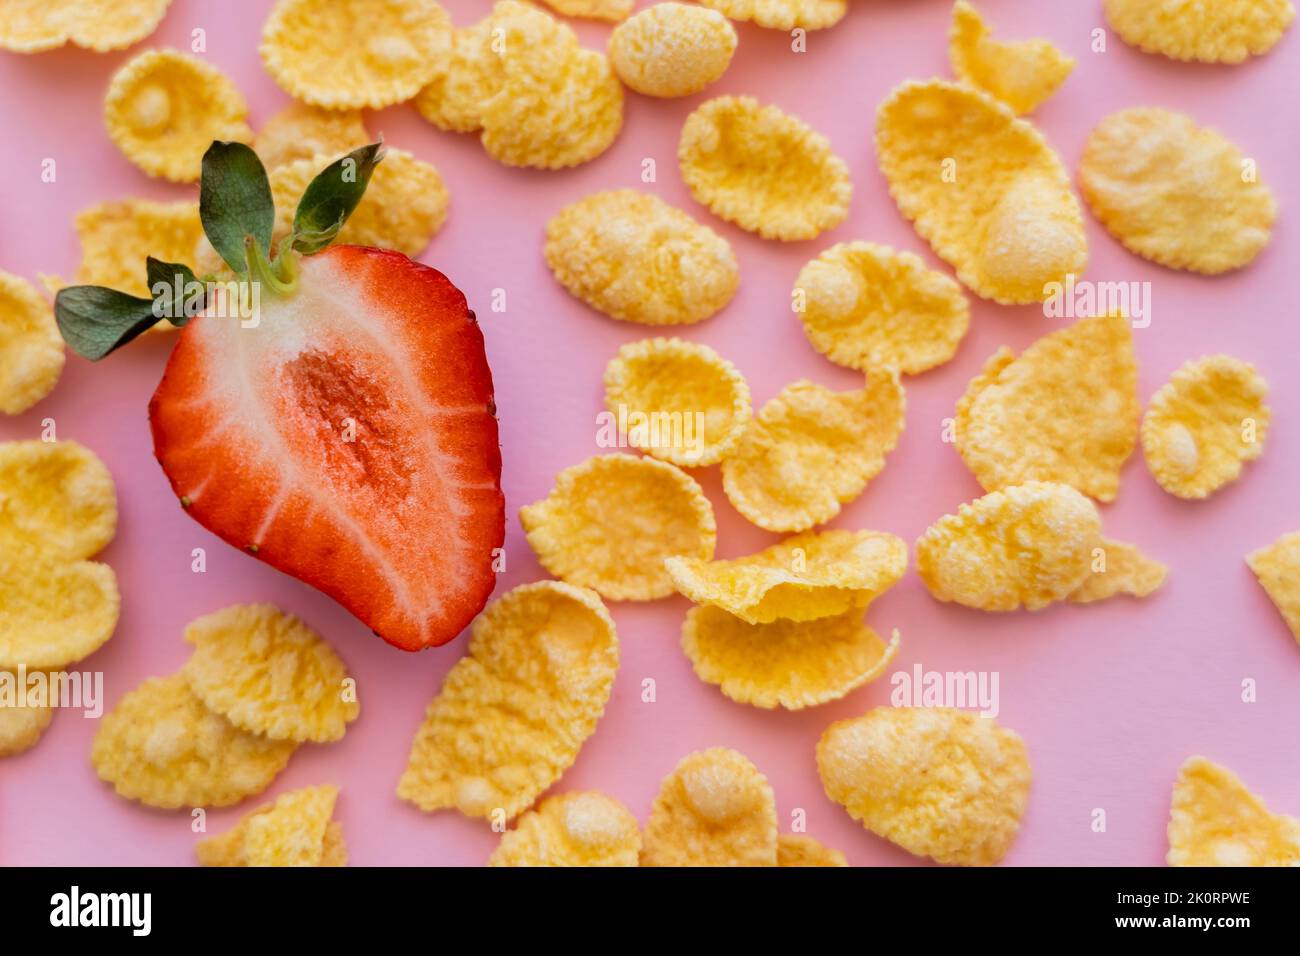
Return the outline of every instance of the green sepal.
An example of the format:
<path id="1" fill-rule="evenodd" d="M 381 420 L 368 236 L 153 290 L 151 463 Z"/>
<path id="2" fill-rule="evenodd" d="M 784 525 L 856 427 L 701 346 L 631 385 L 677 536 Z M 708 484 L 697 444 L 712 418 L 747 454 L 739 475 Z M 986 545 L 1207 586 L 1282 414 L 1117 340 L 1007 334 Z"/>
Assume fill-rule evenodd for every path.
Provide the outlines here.
<path id="1" fill-rule="evenodd" d="M 245 272 L 245 236 L 253 236 L 263 250 L 270 248 L 275 218 L 275 209 L 268 178 L 260 158 L 248 145 L 236 142 L 214 141 L 203 156 L 200 189 L 200 216 L 205 234 L 226 263 L 238 274 Z"/>
<path id="2" fill-rule="evenodd" d="M 57 325 L 64 340 L 78 354 L 93 361 L 97 361 L 138 336 L 161 320 L 155 313 L 153 299 L 135 297 L 120 291 L 98 286 L 83 285 L 64 288 L 56 295 L 54 308 Z"/>
<path id="3" fill-rule="evenodd" d="M 202 312 L 206 303 L 206 288 L 190 268 L 182 263 L 167 263 L 150 256 L 147 260 L 147 281 L 153 300 L 155 315 L 166 319 L 178 327 L 184 326 L 189 320 Z M 178 279 L 180 285 L 178 298 L 177 293 Z"/>
<path id="4" fill-rule="evenodd" d="M 382 140 L 356 149 L 332 163 L 314 178 L 302 195 L 294 217 L 292 247 L 295 251 L 305 254 L 319 252 L 330 244 L 360 202 L 375 169 L 384 157 Z"/>

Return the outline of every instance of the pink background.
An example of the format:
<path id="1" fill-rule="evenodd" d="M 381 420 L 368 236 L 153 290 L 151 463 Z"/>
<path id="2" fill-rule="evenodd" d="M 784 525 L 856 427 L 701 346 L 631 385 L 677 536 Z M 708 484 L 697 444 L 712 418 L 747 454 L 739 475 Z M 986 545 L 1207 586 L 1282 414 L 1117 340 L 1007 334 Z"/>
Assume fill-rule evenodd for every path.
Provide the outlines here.
<path id="1" fill-rule="evenodd" d="M 1239 67 L 1187 66 L 1137 52 L 1110 35 L 1106 53 L 1090 53 L 1090 32 L 1103 24 L 1096 0 L 1044 3 L 985 0 L 980 6 L 1007 37 L 1045 35 L 1079 59 L 1077 71 L 1035 118 L 1072 170 L 1091 126 L 1108 113 L 1133 104 L 1173 107 L 1221 130 L 1255 160 L 1283 210 L 1272 244 L 1245 272 L 1213 280 L 1165 270 L 1131 256 L 1089 218 L 1090 279 L 1152 282 L 1153 324 L 1135 333 L 1143 401 L 1186 359 L 1223 350 L 1255 363 L 1273 385 L 1274 424 L 1265 454 L 1242 479 L 1204 503 L 1181 502 L 1157 488 L 1136 453 L 1125 468 L 1119 500 L 1103 510 L 1107 531 L 1168 562 L 1168 585 L 1148 600 L 993 616 L 935 602 L 911 573 L 870 610 L 873 626 L 903 632 L 898 668 L 999 671 L 1002 722 L 1026 737 L 1035 771 L 1030 806 L 1007 864 L 1161 864 L 1170 790 L 1178 764 L 1199 752 L 1236 770 L 1274 809 L 1300 815 L 1300 650 L 1241 558 L 1300 524 L 1296 498 L 1300 348 L 1294 326 L 1296 158 L 1299 153 L 1293 35 L 1268 56 Z M 566 295 L 540 257 L 544 223 L 561 206 L 600 189 L 638 186 L 643 158 L 656 159 L 660 181 L 648 188 L 726 235 L 741 262 L 742 289 L 724 313 L 679 334 L 717 348 L 747 374 L 757 405 L 800 376 L 845 389 L 859 379 L 814 352 L 789 308 L 789 290 L 801 265 L 834 242 L 864 238 L 910 250 L 946 270 L 896 211 L 873 159 L 874 106 L 903 79 L 946 75 L 947 0 L 853 0 L 848 17 L 794 54 L 785 35 L 739 23 L 740 48 L 728 74 L 704 95 L 670 102 L 627 94 L 625 129 L 613 148 L 591 164 L 561 173 L 506 169 L 485 156 L 475 137 L 441 133 L 404 105 L 367 116 L 369 130 L 437 165 L 453 196 L 449 221 L 423 256 L 464 290 L 485 328 L 500 413 L 509 517 L 505 588 L 544 577 L 516 524 L 517 507 L 545 495 L 558 471 L 594 453 L 603 366 L 618 346 L 655 331 L 606 319 Z M 124 606 L 115 638 L 82 667 L 104 671 L 109 705 L 148 676 L 173 672 L 188 655 L 180 633 L 190 619 L 235 602 L 272 601 L 303 616 L 337 646 L 358 678 L 364 713 L 340 745 L 302 747 L 265 796 L 209 815 L 209 833 L 224 830 L 244 812 L 283 791 L 325 781 L 342 785 L 339 813 L 355 864 L 483 864 L 498 839 L 484 824 L 447 812 L 426 816 L 393 795 L 417 724 L 464 640 L 413 657 L 386 646 L 322 595 L 219 542 L 181 512 L 152 456 L 145 407 L 167 357 L 168 340 L 149 338 L 94 366 L 73 356 L 55 393 L 26 415 L 0 422 L 0 440 L 38 437 L 42 417 L 57 419 L 59 437 L 85 442 L 106 461 L 117 481 L 122 520 L 116 541 L 101 555 L 119 576 Z M 38 271 L 72 276 L 79 261 L 72 216 L 91 203 L 115 197 L 190 198 L 193 189 L 148 180 L 117 151 L 103 131 L 99 105 L 111 72 L 145 45 L 186 45 L 192 27 L 207 30 L 209 59 L 233 77 L 249 99 L 254 127 L 289 101 L 263 70 L 255 48 L 267 2 L 176 0 L 157 34 L 131 51 L 100 56 L 74 49 L 27 57 L 0 52 L 0 189 L 0 268 L 34 279 Z M 907 865 L 918 861 L 860 827 L 821 793 L 812 748 L 827 724 L 889 701 L 887 677 L 831 705 L 792 714 L 735 705 L 695 678 L 678 644 L 685 599 L 612 606 L 622 642 L 622 667 L 604 719 L 557 790 L 599 788 L 623 800 L 643 821 L 662 777 L 690 750 L 721 744 L 744 751 L 773 782 L 783 831 L 797 807 L 806 811 L 808 831 L 859 864 Z M 705 97 L 746 93 L 785 108 L 827 134 L 852 171 L 855 191 L 849 220 L 811 243 L 768 243 L 719 221 L 692 201 L 676 170 L 675 145 L 684 116 Z M 189 816 L 127 803 L 98 781 L 87 757 L 97 722 L 63 712 L 33 751 L 0 763 L 0 864 L 189 864 L 193 859 Z M 908 428 L 885 470 L 833 525 L 888 530 L 913 541 L 933 520 L 981 492 L 940 430 L 969 379 L 998 345 L 1022 348 L 1061 324 L 1032 307 L 1004 308 L 973 298 L 973 328 L 950 365 L 908 381 Z M 775 541 L 731 509 L 714 468 L 698 474 L 718 513 L 720 556 L 739 556 Z M 477 19 L 486 2 L 448 0 L 458 25 Z M 608 25 L 574 22 L 586 45 L 604 46 Z M 40 182 L 41 158 L 58 159 L 58 184 Z M 207 574 L 190 572 L 192 548 L 207 548 Z M 492 288 L 508 290 L 508 313 L 489 310 Z M 1107 810 L 1108 833 L 1091 832 L 1092 808 Z M 645 677 L 658 681 L 658 703 L 640 702 Z M 1240 701 L 1244 678 L 1258 682 L 1258 703 Z"/>

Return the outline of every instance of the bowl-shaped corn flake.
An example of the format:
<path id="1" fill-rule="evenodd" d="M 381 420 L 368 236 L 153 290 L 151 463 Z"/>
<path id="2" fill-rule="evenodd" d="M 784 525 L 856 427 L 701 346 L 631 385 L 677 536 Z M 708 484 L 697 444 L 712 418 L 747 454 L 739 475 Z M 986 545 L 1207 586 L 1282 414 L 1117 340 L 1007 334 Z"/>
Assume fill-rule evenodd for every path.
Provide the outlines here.
<path id="1" fill-rule="evenodd" d="M 64 344 L 49 304 L 30 284 L 20 277 L 0 271 L 0 413 L 15 415 L 26 411 L 50 393 L 58 382 L 65 362 Z"/>
<path id="2" fill-rule="evenodd" d="M 1055 93 L 1074 69 L 1076 62 L 1047 40 L 1040 38 L 1015 41 L 1001 41 L 993 39 L 990 28 L 973 5 L 964 0 L 956 0 L 949 35 L 949 57 L 954 73 L 958 79 L 992 95 L 1020 114 L 1030 113 Z"/>
<path id="3" fill-rule="evenodd" d="M 284 793 L 275 800 L 248 813 L 231 830 L 199 841 L 194 848 L 200 865 L 214 867 L 316 867 L 345 865 L 347 848 L 341 845 L 342 859 L 337 858 L 337 849 L 332 859 L 326 859 L 327 841 L 332 825 L 338 826 L 331 820 L 338 794 L 338 787 L 321 785 Z"/>
<path id="4" fill-rule="evenodd" d="M 701 0 L 701 4 L 720 12 L 731 19 L 739 21 L 750 21 L 761 27 L 786 31 L 796 28 L 811 30 L 826 28 L 839 22 L 847 12 L 848 0 Z"/>
<path id="5" fill-rule="evenodd" d="M 116 534 L 118 513 L 112 476 L 97 455 L 76 441 L 47 442 L 32 440 L 0 443 L 0 551 L 11 553 L 25 549 L 56 559 L 73 560 L 88 558 L 102 550 Z"/>
<path id="6" fill-rule="evenodd" d="M 467 133 L 481 130 L 481 105 L 492 95 L 499 84 L 501 71 L 498 66 L 500 54 L 493 49 L 493 29 L 501 30 L 497 40 L 508 49 L 509 31 L 495 15 L 490 15 L 473 26 L 455 29 L 452 37 L 450 50 L 437 61 L 436 71 L 429 83 L 414 98 L 413 103 L 422 116 L 437 127 L 446 131 Z"/>
<path id="7" fill-rule="evenodd" d="M 25 751 L 37 743 L 52 721 L 53 709 L 47 701 L 38 704 L 27 702 L 17 705 L 0 706 L 0 758 L 16 755 Z M 0 672 L 0 680 L 17 684 L 17 675 L 11 672 Z"/>
<path id="8" fill-rule="evenodd" d="M 782 834 L 778 836 L 778 866 L 803 868 L 818 867 L 847 867 L 848 863 L 843 853 L 825 846 L 815 839 L 806 835 Z"/>
<path id="9" fill-rule="evenodd" d="M 1148 596 L 1162 586 L 1167 574 L 1167 568 L 1164 564 L 1145 555 L 1133 544 L 1103 538 L 1095 549 L 1089 573 L 1082 584 L 1068 595 L 1069 602 L 1084 604 L 1105 600 L 1120 594 L 1141 598 Z"/>
<path id="10" fill-rule="evenodd" d="M 1179 0 L 1156 3 L 1145 0 L 1103 0 L 1103 7 L 1108 22 L 1126 43 L 1148 53 L 1159 54 L 1178 60 L 1233 64 L 1242 62 L 1249 56 L 1265 54 L 1276 44 L 1294 18 L 1295 11 L 1291 0 Z"/>
<path id="11" fill-rule="evenodd" d="M 1200 756 L 1194 756 L 1182 765 L 1173 789 L 1168 836 L 1169 848 L 1166 861 L 1172 866 L 1206 866 L 1227 867 L 1300 865 L 1300 821 L 1287 815 L 1271 813 L 1234 773 Z"/>
<path id="12" fill-rule="evenodd" d="M 719 79 L 728 68 L 737 44 L 737 35 L 729 20 L 716 11 L 692 4 L 665 2 L 648 7 L 615 29 L 610 36 L 608 53 L 612 66 L 625 85 L 639 93 L 657 97 L 681 97 L 699 92 Z"/>
<path id="13" fill-rule="evenodd" d="M 374 141 L 366 129 L 361 110 L 332 110 L 293 102 L 266 121 L 257 132 L 252 145 L 267 170 L 271 170 L 300 159 L 313 159 L 319 155 L 340 155 Z"/>
<path id="14" fill-rule="evenodd" d="M 1300 532 L 1292 532 L 1282 536 L 1272 544 L 1249 554 L 1246 559 L 1248 565 L 1271 600 L 1283 617 L 1296 640 L 1300 643 Z"/>
<path id="15" fill-rule="evenodd" d="M 514 829 L 506 832 L 489 860 L 489 866 L 506 867 L 637 867 L 642 836 L 637 820 L 621 802 L 602 793 L 592 791 L 559 794 L 541 801 L 536 808 L 523 814 Z"/>
<path id="16" fill-rule="evenodd" d="M 155 30 L 165 14 L 172 0 L 32 0 L 6 0 L 0 7 L 0 48 L 20 53 L 36 53 L 57 48 L 69 43 L 98 53 L 125 48 L 143 39 Z"/>
<path id="17" fill-rule="evenodd" d="M 615 22 L 622 21 L 628 17 L 635 5 L 635 0 L 543 0 L 546 5 L 563 15 L 572 17 L 605 20 Z"/>
<path id="18" fill-rule="evenodd" d="M 98 562 L 52 558 L 35 551 L 6 547 L 0 551 L 0 668 L 62 669 L 92 654 L 112 636 L 120 614 L 120 598 L 115 575 L 111 567 Z"/>

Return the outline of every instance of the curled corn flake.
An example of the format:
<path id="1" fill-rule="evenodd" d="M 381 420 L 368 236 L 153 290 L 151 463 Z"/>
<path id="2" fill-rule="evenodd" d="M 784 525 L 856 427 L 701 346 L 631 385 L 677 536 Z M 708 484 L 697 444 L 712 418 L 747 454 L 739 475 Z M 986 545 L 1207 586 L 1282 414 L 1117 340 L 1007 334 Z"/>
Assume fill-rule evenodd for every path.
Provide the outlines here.
<path id="1" fill-rule="evenodd" d="M 1118 491 L 1120 470 L 1136 445 L 1140 410 L 1137 394 L 1137 369 L 1130 326 L 1122 315 L 1084 318 L 1033 343 L 1018 359 L 1006 346 L 993 353 L 957 404 L 953 434 L 958 452 L 986 492 L 1030 481 L 1064 482 L 1101 501 L 1113 501 Z"/>
<path id="2" fill-rule="evenodd" d="M 546 581 L 517 587 L 492 603 L 473 623 L 468 653 L 449 672 L 414 740 L 407 768 L 398 785 L 398 795 L 428 812 L 453 807 L 469 817 L 512 818 L 527 808 L 570 767 L 604 711 L 618 666 L 619 650 L 614 622 L 595 592 L 560 582 Z"/>
<path id="3" fill-rule="evenodd" d="M 726 748 L 712 748 L 687 755 L 664 781 L 654 802 L 644 832 L 641 865 L 652 867 L 694 866 L 776 866 L 777 830 L 774 794 L 765 776 L 742 754 Z"/>
<path id="4" fill-rule="evenodd" d="M 58 331 L 50 305 L 32 286 L 20 277 L 0 271 L 0 413 L 14 415 L 26 411 L 52 391 L 61 375 L 65 358 L 63 341 Z"/>
<path id="5" fill-rule="evenodd" d="M 817 762 L 825 793 L 871 831 L 913 853 L 947 865 L 992 866 L 1005 856 L 1016 836 L 1027 803 L 1032 774 L 1024 741 L 1013 731 L 999 727 L 993 719 L 945 708 L 877 708 L 860 717 L 831 724 L 817 745 Z"/>
<path id="6" fill-rule="evenodd" d="M 974 6 L 964 0 L 956 0 L 949 35 L 949 58 L 958 79 L 992 95 L 1020 114 L 1030 113 L 1055 93 L 1074 69 L 1076 62 L 1048 41 L 1040 38 L 1016 41 L 997 41 L 992 38 L 990 29 Z"/>
<path id="7" fill-rule="evenodd" d="M 547 571 L 566 582 L 593 589 L 609 600 L 652 600 L 670 595 L 674 588 L 663 561 L 677 555 L 711 559 L 716 543 L 716 526 L 711 504 L 696 481 L 676 467 L 665 462 L 622 454 L 592 457 L 559 473 L 549 497 L 520 509 L 520 519 L 528 541 Z"/>
<path id="8" fill-rule="evenodd" d="M 89 656 L 112 636 L 120 613 L 120 598 L 113 569 L 98 562 L 52 558 L 24 549 L 6 549 L 0 552 L 0 668 L 61 669 Z"/>
<path id="9" fill-rule="evenodd" d="M 105 124 L 110 137 L 128 159 L 147 174 L 177 182 L 192 182 L 199 179 L 203 155 L 214 140 L 249 142 L 253 134 L 246 122 L 247 102 L 229 77 L 203 59 L 173 50 L 148 50 L 134 57 L 112 76 L 105 102 Z"/>
<path id="10" fill-rule="evenodd" d="M 829 27 L 839 22 L 847 12 L 848 0 L 700 0 L 703 5 L 720 12 L 731 19 L 739 21 L 751 21 L 760 27 L 787 31 L 796 28 L 816 30 Z"/>
<path id="11" fill-rule="evenodd" d="M 225 718 L 207 709 L 191 691 L 184 675 L 176 674 L 163 678 L 150 678 L 128 694 L 104 717 L 94 739 L 91 757 L 100 779 L 112 784 L 119 795 L 158 808 L 227 806 L 263 791 L 286 764 L 298 744 L 291 741 L 275 741 L 239 730 Z"/>
<path id="12" fill-rule="evenodd" d="M 1200 0 L 1178 0 L 1154 4 L 1147 0 L 1102 0 L 1107 21 L 1126 43 L 1148 53 L 1159 54 L 1178 60 L 1236 64 L 1251 56 L 1266 53 L 1275 45 L 1293 20 L 1295 11 L 1291 0 L 1217 0 L 1211 3 Z"/>
<path id="13" fill-rule="evenodd" d="M 728 68 L 737 44 L 736 32 L 725 16 L 713 10 L 677 2 L 655 3 L 612 31 L 608 52 L 613 69 L 628 87 L 645 95 L 660 97 L 680 97 L 697 93 L 719 79 Z"/>
<path id="14" fill-rule="evenodd" d="M 870 480 L 884 467 L 886 455 L 894 448 L 903 429 L 906 401 L 897 373 L 872 372 L 861 390 L 837 392 L 805 380 L 794 382 L 765 404 L 744 432 L 736 449 L 722 463 L 723 490 L 735 508 L 753 523 L 769 531 L 799 532 L 832 519 L 845 504 L 859 496 Z"/>
<path id="15" fill-rule="evenodd" d="M 716 464 L 734 447 L 753 413 L 748 385 L 736 367 L 706 346 L 677 339 L 658 338 L 626 344 L 607 365 L 604 378 L 606 407 L 628 444 L 684 468 Z"/>
<path id="16" fill-rule="evenodd" d="M 917 571 L 934 598 L 988 611 L 1036 610 L 1075 592 L 1088 577 L 1094 548 L 1101 544 L 1101 523 L 1095 504 L 1070 486 L 1053 483 L 1031 482 L 1001 490 L 960 506 L 957 515 L 946 515 L 929 528 L 916 543 Z"/>
<path id="17" fill-rule="evenodd" d="M 1134 545 L 1104 538 L 1094 551 L 1089 574 L 1081 585 L 1068 595 L 1068 601 L 1085 604 L 1108 599 L 1120 593 L 1140 598 L 1146 597 L 1161 587 L 1168 572 L 1164 564 L 1146 556 Z"/>
<path id="18" fill-rule="evenodd" d="M 268 604 L 233 606 L 197 619 L 186 628 L 185 639 L 195 647 L 183 670 L 193 692 L 209 707 L 243 730 L 279 740 L 326 742 L 342 739 L 348 723 L 356 719 L 360 710 L 346 666 L 331 647 L 302 621 Z"/>
<path id="19" fill-rule="evenodd" d="M 515 829 L 505 832 L 488 865 L 502 867 L 636 867 L 641 846 L 639 823 L 626 807 L 617 800 L 598 792 L 574 792 L 549 797 L 520 817 Z"/>
<path id="20" fill-rule="evenodd" d="M 1080 190 L 1095 216 L 1129 251 L 1163 265 L 1211 275 L 1243 267 L 1252 261 L 1269 242 L 1277 206 L 1270 188 L 1257 178 L 1253 164 L 1233 143 L 1213 129 L 1198 127 L 1189 116 L 1157 108 L 1131 108 L 1106 116 L 1088 137 L 1079 169 Z"/>
<path id="21" fill-rule="evenodd" d="M 952 265 L 961 281 L 981 296 L 1005 304 L 1037 303 L 1050 295 L 1050 284 L 1082 273 L 1088 257 L 1081 212 L 1062 162 L 1037 129 L 990 95 L 965 85 L 933 80 L 903 84 L 882 103 L 877 113 L 876 145 L 879 162 L 899 209 L 940 257 Z"/>
<path id="22" fill-rule="evenodd" d="M 681 173 L 694 198 L 722 218 L 764 238 L 786 240 L 810 239 L 845 220 L 852 192 L 847 166 L 832 150 L 829 140 L 796 118 L 750 97 L 723 96 L 707 101 L 692 112 L 684 123 L 677 152 Z"/>
<path id="23" fill-rule="evenodd" d="M 0 706 L 0 758 L 17 755 L 34 746 L 48 727 L 53 717 L 53 709 L 47 702 L 38 705 L 25 703 Z M 17 676 L 11 672 L 0 674 L 0 678 L 17 686 Z"/>
<path id="24" fill-rule="evenodd" d="M 1247 563 L 1268 595 L 1283 617 L 1296 640 L 1300 643 L 1300 531 L 1284 535 L 1267 547 L 1256 550 L 1246 557 Z"/>
<path id="25" fill-rule="evenodd" d="M 752 625 L 779 620 L 806 621 L 862 609 L 900 580 L 907 566 L 907 547 L 903 540 L 885 532 L 833 530 L 797 535 L 757 553 L 733 560 L 708 561 L 695 558 L 676 557 L 667 559 L 666 566 L 678 591 L 696 603 L 713 605 Z"/>
<path id="26" fill-rule="evenodd" d="M 266 168 L 271 170 L 300 159 L 313 159 L 319 155 L 338 155 L 372 142 L 359 110 L 330 110 L 294 102 L 266 121 L 258 131 L 252 145 Z"/>
<path id="27" fill-rule="evenodd" d="M 1142 447 L 1149 471 L 1164 490 L 1180 498 L 1202 499 L 1239 477 L 1244 463 L 1260 457 L 1270 423 L 1271 411 L 1266 402 L 1268 384 L 1250 364 L 1223 354 L 1186 362 L 1151 399 L 1141 424 Z"/>
<path id="28" fill-rule="evenodd" d="M 492 95 L 500 81 L 499 54 L 493 50 L 493 29 L 500 29 L 499 39 L 504 40 L 509 36 L 508 28 L 491 15 L 472 27 L 455 29 L 449 52 L 438 60 L 435 75 L 412 101 L 422 116 L 440 129 L 455 132 L 473 132 L 481 129 L 481 104 Z"/>
<path id="29" fill-rule="evenodd" d="M 778 838 L 777 851 L 779 867 L 847 867 L 848 863 L 843 853 L 825 846 L 815 839 L 805 835 L 781 834 Z"/>
<path id="30" fill-rule="evenodd" d="M 270 76 L 291 96 L 308 104 L 333 109 L 379 108 L 412 99 L 433 77 L 438 59 L 445 56 L 451 41 L 451 20 L 435 0 L 277 0 L 263 26 L 259 51 Z"/>
<path id="31" fill-rule="evenodd" d="M 1200 756 L 1194 756 L 1182 765 L 1173 789 L 1168 835 L 1169 847 L 1167 861 L 1170 866 L 1217 866 L 1221 867 L 1300 866 L 1300 820 L 1281 814 L 1271 813 L 1234 773 Z"/>
<path id="32" fill-rule="evenodd" d="M 105 52 L 124 48 L 146 37 L 155 30 L 166 12 L 171 0 L 59 0 L 6 0 L 0 7 L 0 48 L 20 53 L 36 53 L 60 47 L 68 43 L 97 52 Z"/>
<path id="33" fill-rule="evenodd" d="M 0 443 L 0 551 L 30 550 L 55 559 L 74 560 L 94 556 L 112 540 L 117 528 L 117 505 L 113 479 L 101 460 L 85 446 L 73 441 L 49 442 L 35 440 Z"/>
<path id="34" fill-rule="evenodd" d="M 894 367 L 906 374 L 916 374 L 951 360 L 969 325 L 970 307 L 959 285 L 946 275 L 926 268 L 919 256 L 867 242 L 838 243 L 804 266 L 795 282 L 793 298 L 810 343 L 835 363 L 864 371 L 874 367 Z"/>
<path id="35" fill-rule="evenodd" d="M 880 677 L 898 652 L 899 638 L 896 630 L 889 644 L 861 621 L 861 611 L 806 621 L 777 620 L 766 624 L 750 624 L 716 607 L 704 605 L 689 611 L 682 631 L 682 646 L 700 680 L 718 686 L 723 694 L 736 702 L 768 709 L 798 710 L 840 699 L 852 691 Z"/>
<path id="36" fill-rule="evenodd" d="M 627 18 L 635 5 L 635 0 L 542 0 L 550 7 L 562 15 L 574 17 L 605 20 L 616 22 Z"/>
<path id="37" fill-rule="evenodd" d="M 200 865 L 214 867 L 317 867 L 342 864 L 325 860 L 326 842 L 338 793 L 337 786 L 321 785 L 284 793 L 273 802 L 258 808 L 246 815 L 229 831 L 200 841 L 195 848 Z M 342 851 L 346 860 L 346 847 Z"/>

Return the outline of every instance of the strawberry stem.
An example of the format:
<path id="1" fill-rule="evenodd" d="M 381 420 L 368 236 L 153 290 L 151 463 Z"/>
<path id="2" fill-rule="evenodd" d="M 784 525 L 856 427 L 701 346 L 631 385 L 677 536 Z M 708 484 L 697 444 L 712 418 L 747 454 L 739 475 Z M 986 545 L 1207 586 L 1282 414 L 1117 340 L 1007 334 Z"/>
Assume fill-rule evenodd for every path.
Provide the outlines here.
<path id="1" fill-rule="evenodd" d="M 290 296 L 296 292 L 298 283 L 298 273 L 296 262 L 292 261 L 290 256 L 282 255 L 278 257 L 276 265 L 272 265 L 256 236 L 249 234 L 244 238 L 245 260 L 250 281 L 261 283 L 274 294 L 280 296 Z"/>

